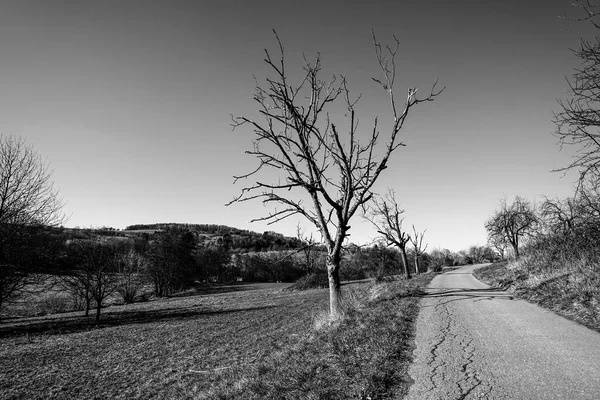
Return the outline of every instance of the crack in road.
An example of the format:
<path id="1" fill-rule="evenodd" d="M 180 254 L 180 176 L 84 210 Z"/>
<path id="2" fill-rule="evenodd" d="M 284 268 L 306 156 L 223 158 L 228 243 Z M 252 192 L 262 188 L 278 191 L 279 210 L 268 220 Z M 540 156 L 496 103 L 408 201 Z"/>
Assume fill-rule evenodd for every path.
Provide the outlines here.
<path id="1" fill-rule="evenodd" d="M 430 346 L 427 350 L 427 357 L 425 361 L 428 371 L 428 384 L 424 391 L 437 395 L 433 398 L 464 400 L 469 398 L 472 394 L 478 398 L 482 395 L 491 391 L 491 386 L 484 383 L 474 364 L 476 353 L 476 347 L 473 339 L 465 328 L 458 324 L 452 313 L 452 304 L 445 302 L 440 298 L 432 298 L 431 301 L 436 303 L 432 310 L 435 316 L 436 330 L 437 334 L 429 341 Z M 448 393 L 448 382 L 455 382 L 455 389 Z"/>
<path id="2" fill-rule="evenodd" d="M 448 309 L 445 305 L 437 304 L 435 308 L 437 312 L 440 307 L 442 310 L 441 319 L 443 327 L 440 330 L 440 332 L 436 341 L 432 346 L 429 352 L 430 354 L 430 359 L 426 362 L 430 369 L 433 365 L 429 379 L 433 389 L 438 387 L 434 379 L 439 375 L 441 375 L 441 380 L 444 381 L 444 370 L 445 364 L 438 353 L 438 348 L 443 345 L 445 341 L 449 339 L 451 320 Z"/>
<path id="3" fill-rule="evenodd" d="M 455 302 L 449 302 L 435 292 L 423 297 L 423 305 L 429 309 L 428 313 L 429 317 L 425 325 L 430 327 L 421 343 L 428 344 L 415 349 L 415 361 L 421 359 L 424 366 L 420 370 L 411 373 L 416 382 L 410 393 L 418 391 L 418 396 L 409 396 L 408 398 L 422 399 L 465 400 L 476 398 L 485 398 L 493 389 L 492 385 L 486 382 L 478 370 L 477 361 L 477 350 L 478 342 L 454 314 Z M 459 293 L 454 293 L 456 300 L 462 299 Z"/>
<path id="4" fill-rule="evenodd" d="M 408 371 L 414 381 L 406 398 L 410 400 L 468 400 L 479 399 L 502 400 L 510 399 L 555 400 L 569 399 L 586 400 L 597 400 L 600 392 L 600 337 L 597 333 L 524 301 L 514 300 L 504 292 L 489 287 L 473 278 L 471 271 L 479 266 L 467 266 L 434 277 L 421 300 L 415 340 L 414 361 Z"/>
<path id="5" fill-rule="evenodd" d="M 473 278 L 470 272 L 478 266 L 466 266 L 457 271 L 453 271 L 437 276 L 426 290 L 420 304 L 421 311 L 418 317 L 415 341 L 414 360 L 408 371 L 414 381 L 406 398 L 412 400 L 530 399 L 535 400 L 566 399 L 597 400 L 600 392 L 600 336 L 596 333 L 523 301 L 513 299 L 504 292 L 489 287 Z"/>

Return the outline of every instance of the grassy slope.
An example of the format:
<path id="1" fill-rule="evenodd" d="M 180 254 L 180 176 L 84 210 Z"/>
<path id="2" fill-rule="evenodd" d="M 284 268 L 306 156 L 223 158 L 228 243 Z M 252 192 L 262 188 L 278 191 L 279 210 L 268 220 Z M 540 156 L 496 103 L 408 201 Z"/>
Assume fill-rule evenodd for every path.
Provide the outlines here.
<path id="1" fill-rule="evenodd" d="M 493 264 L 479 269 L 474 272 L 475 277 L 490 285 L 505 288 L 522 298 L 556 312 L 565 317 L 578 322 L 590 328 L 600 332 L 600 273 L 596 266 L 583 262 L 579 262 L 541 263 L 533 257 L 525 257 L 518 262 Z"/>
<path id="2" fill-rule="evenodd" d="M 316 315 L 327 307 L 327 290 L 292 292 L 268 289 L 179 298 L 124 307 L 107 315 L 103 324 L 97 327 L 76 323 L 72 316 L 65 316 L 65 325 L 58 319 L 34 322 L 28 334 L 5 325 L 0 333 L 0 398 L 40 399 L 45 398 L 280 398 L 310 397 L 315 398 L 383 397 L 407 390 L 406 369 L 410 359 L 410 340 L 417 311 L 417 298 L 409 296 L 418 286 L 426 283 L 431 277 L 420 277 L 407 284 L 402 281 L 375 287 L 369 284 L 355 285 L 357 294 L 347 297 L 353 300 L 347 319 L 337 326 L 325 326 L 316 331 L 313 327 Z"/>

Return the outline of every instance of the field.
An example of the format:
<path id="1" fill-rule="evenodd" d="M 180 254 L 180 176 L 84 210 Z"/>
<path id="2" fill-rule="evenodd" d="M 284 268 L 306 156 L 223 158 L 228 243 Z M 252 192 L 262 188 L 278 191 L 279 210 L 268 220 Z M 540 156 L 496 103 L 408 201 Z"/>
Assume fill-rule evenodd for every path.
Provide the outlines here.
<path id="1" fill-rule="evenodd" d="M 42 317 L 7 320 L 0 325 L 0 399 L 90 398 L 182 398 L 310 398 L 385 397 L 391 393 L 402 394 L 408 385 L 404 369 L 410 360 L 410 342 L 417 306 L 419 286 L 427 283 L 430 277 L 423 276 L 410 282 L 398 281 L 376 285 L 369 283 L 346 284 L 347 318 L 340 324 L 330 325 L 322 315 L 328 303 L 328 290 L 296 292 L 282 290 L 287 284 L 234 285 L 215 292 L 107 308 L 99 325 L 81 317 L 81 313 L 68 313 Z"/>

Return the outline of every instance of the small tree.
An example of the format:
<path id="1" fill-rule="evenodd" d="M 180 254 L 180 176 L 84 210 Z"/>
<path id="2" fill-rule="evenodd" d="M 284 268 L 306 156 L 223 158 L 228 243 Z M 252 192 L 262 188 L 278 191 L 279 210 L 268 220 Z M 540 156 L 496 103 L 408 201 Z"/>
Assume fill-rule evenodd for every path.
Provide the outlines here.
<path id="1" fill-rule="evenodd" d="M 428 247 L 427 243 L 423 248 L 423 241 L 426 230 L 421 232 L 417 232 L 414 225 L 412 225 L 413 231 L 413 236 L 409 236 L 409 240 L 413 246 L 413 253 L 415 268 L 415 272 L 417 275 L 420 271 L 419 261 L 419 257 L 423 255 Z"/>
<path id="2" fill-rule="evenodd" d="M 335 77 L 330 81 L 320 80 L 321 57 L 318 53 L 313 63 L 307 61 L 299 84 L 292 85 L 284 59 L 284 47 L 275 33 L 279 47 L 280 59 L 273 59 L 267 50 L 265 61 L 275 77 L 267 78 L 264 87 L 257 83 L 254 99 L 263 122 L 244 116 L 232 118 L 234 128 L 247 125 L 253 128 L 255 137 L 253 149 L 246 152 L 258 158 L 259 164 L 252 172 L 235 177 L 235 181 L 255 176 L 263 170 L 271 170 L 283 175 L 284 179 L 270 183 L 257 179 L 255 183 L 243 188 L 241 194 L 229 203 L 256 200 L 284 207 L 252 221 L 266 221 L 274 223 L 295 215 L 302 215 L 319 230 L 327 250 L 326 260 L 329 284 L 331 316 L 338 316 L 341 311 L 341 294 L 340 269 L 343 242 L 348 238 L 351 218 L 371 200 L 375 183 L 386 168 L 391 154 L 402 144 L 397 137 L 412 107 L 425 101 L 432 101 L 442 90 L 435 91 L 435 86 L 423 100 L 416 97 L 417 89 L 410 87 L 403 109 L 399 109 L 393 88 L 396 77 L 395 57 L 399 48 L 399 41 L 395 46 L 383 48 L 373 35 L 376 57 L 382 76 L 373 80 L 383 87 L 389 97 L 392 115 L 389 136 L 379 159 L 375 155 L 380 133 L 378 119 L 374 119 L 373 127 L 366 142 L 361 142 L 356 107 L 359 98 L 351 98 L 345 76 Z M 340 125 L 334 122 L 329 111 L 341 100 L 346 111 L 347 132 L 343 133 Z"/>
<path id="3" fill-rule="evenodd" d="M 12 300 L 27 284 L 31 276 L 22 256 L 29 237 L 28 233 L 32 228 L 46 226 L 58 226 L 64 221 L 61 211 L 63 203 L 51 179 L 51 173 L 48 164 L 44 162 L 39 154 L 21 138 L 0 135 L 0 311 L 6 302 Z"/>
<path id="4" fill-rule="evenodd" d="M 117 271 L 117 252 L 113 245 L 95 240 L 87 240 L 85 241 L 76 242 L 73 246 L 75 264 L 67 274 L 58 277 L 60 284 L 68 290 L 71 294 L 84 300 L 86 305 L 85 315 L 88 317 L 92 299 L 95 303 L 96 308 L 95 321 L 100 321 L 101 309 L 105 300 L 117 290 L 119 278 Z"/>
<path id="5" fill-rule="evenodd" d="M 562 200 L 559 199 L 553 200 L 546 198 L 540 208 L 540 217 L 548 233 L 567 235 L 573 232 L 578 225 L 579 225 L 580 209 L 576 198 L 569 198 Z"/>
<path id="6" fill-rule="evenodd" d="M 521 197 L 517 196 L 512 204 L 508 205 L 505 198 L 501 201 L 500 207 L 485 224 L 490 241 L 504 241 L 512 247 L 514 253 L 515 259 L 519 258 L 520 244 L 524 238 L 531 237 L 539 223 L 535 211 L 529 202 Z"/>
<path id="7" fill-rule="evenodd" d="M 402 215 L 405 211 L 400 209 L 395 197 L 395 191 L 389 190 L 384 198 L 374 199 L 369 221 L 373 224 L 377 231 L 388 246 L 395 246 L 400 250 L 404 273 L 407 279 L 411 278 L 410 270 L 407 257 L 406 245 L 411 239 L 409 235 L 404 231 L 402 226 L 403 220 Z"/>
<path id="8" fill-rule="evenodd" d="M 140 254 L 135 251 L 133 247 L 132 247 L 119 254 L 117 261 L 117 271 L 116 292 L 120 294 L 125 304 L 134 302 L 136 297 L 143 286 L 143 281 L 142 277 L 147 267 L 147 260 Z"/>

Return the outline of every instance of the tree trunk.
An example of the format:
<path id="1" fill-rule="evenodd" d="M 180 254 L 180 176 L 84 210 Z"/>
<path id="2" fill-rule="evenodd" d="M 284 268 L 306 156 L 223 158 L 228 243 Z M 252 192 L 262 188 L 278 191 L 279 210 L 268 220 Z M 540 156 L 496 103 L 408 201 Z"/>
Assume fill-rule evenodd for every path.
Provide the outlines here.
<path id="1" fill-rule="evenodd" d="M 418 255 L 415 255 L 414 259 L 415 267 L 415 273 L 418 274 L 420 273 L 419 263 L 419 259 Z"/>
<path id="2" fill-rule="evenodd" d="M 402 247 L 400 248 L 401 252 L 401 256 L 405 274 L 406 279 L 411 279 L 411 276 L 408 264 L 406 251 L 405 247 Z"/>
<path id="3" fill-rule="evenodd" d="M 330 315 L 335 318 L 339 317 L 342 313 L 342 298 L 341 285 L 339 273 L 341 259 L 339 255 L 332 254 L 328 254 L 326 263 L 328 275 L 330 299 Z"/>
<path id="4" fill-rule="evenodd" d="M 86 295 L 85 300 L 86 304 L 85 315 L 87 317 L 89 316 L 89 312 L 91 307 L 91 298 L 87 296 L 87 292 Z"/>
<path id="5" fill-rule="evenodd" d="M 513 248 L 515 259 L 515 261 L 519 259 L 520 254 L 519 253 L 519 239 L 518 235 L 513 235 L 512 240 L 510 240 L 510 242 Z"/>
<path id="6" fill-rule="evenodd" d="M 97 300 L 96 314 L 95 319 L 96 323 L 99 322 L 100 318 L 101 310 L 101 301 L 99 301 Z"/>

